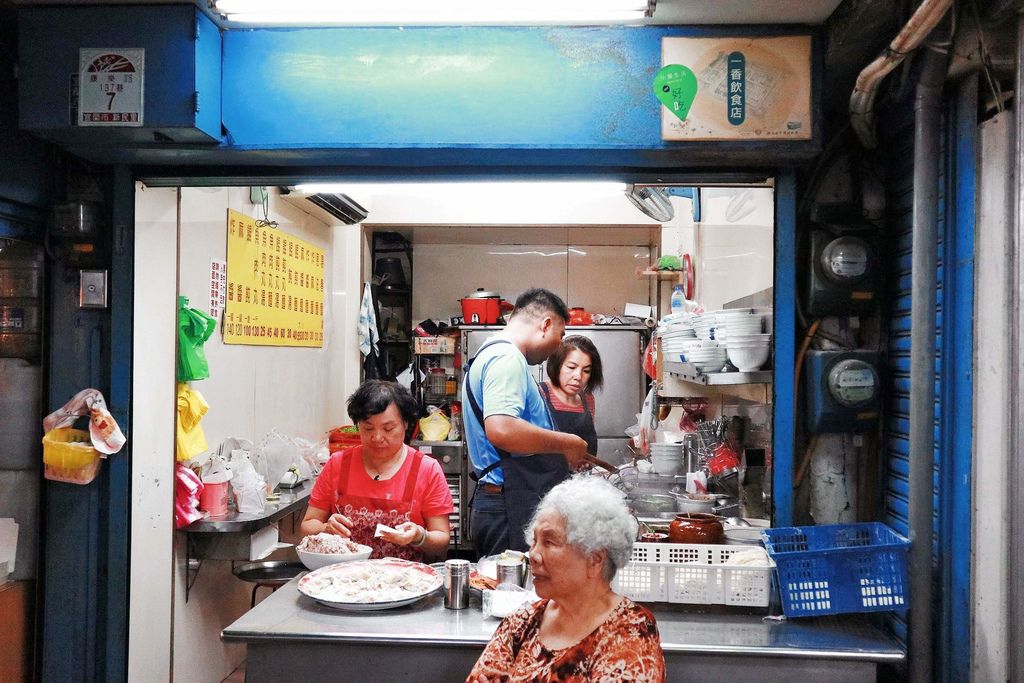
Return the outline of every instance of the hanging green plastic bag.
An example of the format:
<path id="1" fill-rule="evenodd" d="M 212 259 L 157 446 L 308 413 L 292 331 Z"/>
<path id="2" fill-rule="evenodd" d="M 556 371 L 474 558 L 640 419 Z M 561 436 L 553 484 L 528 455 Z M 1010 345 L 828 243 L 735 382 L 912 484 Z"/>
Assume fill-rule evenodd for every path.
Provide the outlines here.
<path id="1" fill-rule="evenodd" d="M 203 346 L 216 328 L 216 319 L 200 310 L 189 307 L 188 297 L 178 296 L 178 348 L 177 381 L 185 382 L 209 378 L 209 369 Z"/>

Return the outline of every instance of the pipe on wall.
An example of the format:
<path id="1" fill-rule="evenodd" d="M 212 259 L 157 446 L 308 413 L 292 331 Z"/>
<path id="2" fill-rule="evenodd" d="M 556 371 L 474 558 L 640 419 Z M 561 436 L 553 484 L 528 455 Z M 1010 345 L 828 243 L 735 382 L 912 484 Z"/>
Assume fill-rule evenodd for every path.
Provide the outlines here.
<path id="1" fill-rule="evenodd" d="M 904 60 L 906 56 L 920 45 L 943 17 L 952 4 L 952 0 L 923 0 L 907 22 L 883 53 L 862 70 L 858 76 L 850 99 L 849 108 L 852 128 L 863 146 L 868 149 L 874 149 L 877 145 L 875 130 L 875 116 L 873 107 L 878 87 L 883 79 Z"/>
<path id="2" fill-rule="evenodd" d="M 911 288 L 911 352 L 909 418 L 909 524 L 911 544 L 910 557 L 910 591 L 911 599 L 908 652 L 910 682 L 925 683 L 932 681 L 933 658 L 932 645 L 933 618 L 932 611 L 933 576 L 932 567 L 934 440 L 936 310 L 938 233 L 939 158 L 941 127 L 942 90 L 948 63 L 948 55 L 930 50 L 924 53 L 922 69 L 915 95 L 914 164 L 912 223 L 913 234 Z"/>
<path id="3" fill-rule="evenodd" d="M 1008 586 L 1007 643 L 1019 643 L 1024 634 L 1024 545 L 1020 535 L 1024 533 L 1024 502 L 1019 494 L 1024 488 L 1024 465 L 1021 461 L 1021 455 L 1024 451 L 1024 397 L 1016 390 L 1024 373 L 1024 317 L 1021 310 L 1024 293 L 1024 267 L 1021 263 L 1021 256 L 1024 251 L 1024 191 L 1020 175 L 1024 166 L 1024 107 L 1021 103 L 1021 94 L 1024 90 L 1024 12 L 1017 15 L 1016 59 L 1013 124 L 1014 131 L 1013 184 L 1013 218 L 1008 241 L 1010 250 L 1008 287 L 1010 308 L 1010 322 L 1007 365 L 1010 372 L 1010 384 L 1008 414 L 1008 502 L 1009 523 L 1008 540 Z M 1024 653 L 1020 647 L 1011 647 L 1007 655 L 1008 680 L 1020 680 L 1024 673 Z"/>

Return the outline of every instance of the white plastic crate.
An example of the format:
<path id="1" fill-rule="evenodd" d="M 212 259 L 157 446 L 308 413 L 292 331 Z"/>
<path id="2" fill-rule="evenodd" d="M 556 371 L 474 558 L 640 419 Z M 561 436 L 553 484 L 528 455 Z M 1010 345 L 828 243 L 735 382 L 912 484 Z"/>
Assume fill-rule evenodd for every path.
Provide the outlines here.
<path id="1" fill-rule="evenodd" d="M 748 550 L 750 546 L 688 544 L 655 544 L 635 543 L 629 564 L 619 571 L 613 584 L 614 589 L 635 601 L 645 601 L 696 604 L 720 604 L 740 606 L 765 607 L 769 604 L 773 564 L 769 557 L 767 567 L 731 566 L 724 563 L 734 554 Z"/>
<path id="2" fill-rule="evenodd" d="M 617 572 L 612 584 L 614 590 L 637 602 L 664 602 L 668 601 L 665 577 L 665 567 L 661 559 L 661 543 L 634 543 L 630 562 Z"/>

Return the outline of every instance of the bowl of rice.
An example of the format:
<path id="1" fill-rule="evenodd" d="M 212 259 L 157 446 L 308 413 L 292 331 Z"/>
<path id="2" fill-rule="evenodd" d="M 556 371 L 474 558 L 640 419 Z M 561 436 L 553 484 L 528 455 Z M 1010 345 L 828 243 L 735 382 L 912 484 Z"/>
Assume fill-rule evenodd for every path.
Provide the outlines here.
<path id="1" fill-rule="evenodd" d="M 320 533 L 314 535 L 306 536 L 296 547 L 296 551 L 300 560 L 308 569 L 313 570 L 330 565 L 345 562 L 368 559 L 372 551 L 370 547 L 356 543 L 347 538 L 334 534 Z"/>

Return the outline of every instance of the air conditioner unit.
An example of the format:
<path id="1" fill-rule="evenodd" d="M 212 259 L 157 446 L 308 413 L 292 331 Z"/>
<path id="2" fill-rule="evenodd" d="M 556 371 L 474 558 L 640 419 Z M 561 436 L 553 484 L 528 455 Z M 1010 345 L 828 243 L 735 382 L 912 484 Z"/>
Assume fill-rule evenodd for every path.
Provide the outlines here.
<path id="1" fill-rule="evenodd" d="M 348 225 L 360 223 L 368 217 L 368 211 L 349 196 L 344 194 L 321 193 L 315 194 L 305 194 L 297 193 L 287 188 L 282 188 L 281 197 L 307 213 L 329 224 L 335 224 L 339 222 Z"/>

